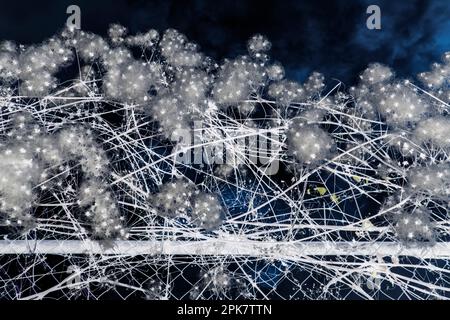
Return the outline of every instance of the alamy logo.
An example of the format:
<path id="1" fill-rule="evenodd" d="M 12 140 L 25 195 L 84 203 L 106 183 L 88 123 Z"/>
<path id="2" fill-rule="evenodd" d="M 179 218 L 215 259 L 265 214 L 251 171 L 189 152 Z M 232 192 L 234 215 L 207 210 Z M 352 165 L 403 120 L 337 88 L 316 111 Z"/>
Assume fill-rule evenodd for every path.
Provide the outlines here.
<path id="1" fill-rule="evenodd" d="M 182 129 L 175 131 L 171 139 L 178 142 L 175 153 L 175 161 L 178 163 L 200 165 L 205 164 L 209 165 L 214 164 L 227 164 L 233 167 L 237 167 L 241 164 L 252 164 L 256 166 L 267 175 L 273 175 L 277 173 L 279 169 L 279 155 L 281 151 L 281 135 L 277 133 L 272 129 L 255 129 L 244 132 L 238 128 L 234 131 L 228 129 L 226 135 L 219 130 L 212 130 L 203 127 L 202 121 L 195 121 L 193 131 Z"/>
<path id="2" fill-rule="evenodd" d="M 380 30 L 381 28 L 381 10 L 379 6 L 377 5 L 371 5 L 367 7 L 366 13 L 371 15 L 366 19 L 366 25 L 369 30 L 371 30 L 375 29 Z"/>
<path id="3" fill-rule="evenodd" d="M 68 29 L 72 30 L 77 29 L 81 29 L 81 10 L 79 6 L 75 5 L 71 5 L 66 9 L 66 13 L 71 15 L 67 18 L 66 23 L 66 25 Z"/>
<path id="4" fill-rule="evenodd" d="M 67 273 L 72 274 L 71 278 L 67 281 L 69 286 L 73 288 L 80 289 L 81 287 L 80 283 L 81 279 L 81 270 L 78 266 L 72 265 L 70 265 L 67 269 Z"/>

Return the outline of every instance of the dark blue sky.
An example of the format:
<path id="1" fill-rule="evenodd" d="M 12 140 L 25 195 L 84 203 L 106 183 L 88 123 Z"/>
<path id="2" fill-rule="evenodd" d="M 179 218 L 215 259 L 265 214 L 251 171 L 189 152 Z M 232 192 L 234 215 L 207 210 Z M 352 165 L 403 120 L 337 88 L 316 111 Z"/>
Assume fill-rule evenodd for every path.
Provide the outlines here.
<path id="1" fill-rule="evenodd" d="M 104 35 L 110 23 L 117 22 L 127 26 L 131 32 L 144 31 L 150 28 L 161 30 L 171 27 L 178 29 L 200 45 L 206 53 L 217 59 L 234 56 L 245 51 L 245 42 L 253 33 L 263 33 L 273 41 L 272 57 L 285 65 L 289 76 L 300 81 L 311 71 L 318 70 L 330 78 L 342 80 L 347 84 L 353 84 L 358 74 L 368 63 L 376 61 L 391 65 L 400 77 L 407 77 L 428 69 L 430 63 L 438 61 L 442 53 L 450 50 L 450 0 L 398 0 L 394 1 L 368 0 L 355 1 L 297 0 L 257 1 L 229 0 L 223 1 L 211 0 L 157 1 L 123 0 L 78 1 L 74 0 L 40 1 L 17 1 L 1 2 L 0 19 L 0 39 L 9 39 L 24 43 L 39 42 L 53 34 L 64 25 L 66 19 L 65 8 L 71 4 L 79 4 L 82 12 L 82 28 Z M 369 4 L 378 4 L 382 11 L 382 30 L 368 30 L 365 25 L 367 16 L 366 9 Z"/>

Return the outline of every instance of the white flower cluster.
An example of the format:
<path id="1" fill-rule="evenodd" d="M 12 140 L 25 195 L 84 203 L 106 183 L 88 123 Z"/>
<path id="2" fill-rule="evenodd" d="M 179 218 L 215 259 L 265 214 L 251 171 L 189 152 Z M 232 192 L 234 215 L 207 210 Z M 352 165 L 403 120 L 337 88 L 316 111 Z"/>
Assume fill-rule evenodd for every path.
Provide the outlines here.
<path id="1" fill-rule="evenodd" d="M 419 122 L 413 132 L 413 138 L 416 142 L 442 149 L 449 154 L 450 150 L 450 120 L 448 117 L 440 116 L 430 117 Z"/>
<path id="2" fill-rule="evenodd" d="M 224 217 L 223 210 L 219 200 L 214 194 L 199 192 L 193 183 L 180 180 L 176 180 L 165 184 L 160 189 L 160 191 L 151 198 L 151 204 L 156 210 L 158 215 L 168 218 L 172 218 L 183 217 L 191 220 L 191 222 L 200 228 L 210 231 L 217 229 L 223 223 Z"/>
<path id="3" fill-rule="evenodd" d="M 108 35 L 112 44 L 115 45 L 121 45 L 125 40 L 126 35 L 128 31 L 124 26 L 117 24 L 111 24 L 108 30 Z"/>
<path id="4" fill-rule="evenodd" d="M 3 81 L 8 82 L 16 80 L 20 72 L 19 60 L 17 54 L 17 48 L 15 44 L 9 41 L 6 41 L 0 44 L 0 79 Z"/>
<path id="5" fill-rule="evenodd" d="M 135 36 L 131 36 L 127 37 L 126 41 L 128 45 L 133 46 L 137 46 L 143 48 L 151 48 L 155 46 L 159 39 L 159 34 L 156 30 L 152 29 L 144 33 L 136 34 Z"/>
<path id="6" fill-rule="evenodd" d="M 266 69 L 267 74 L 270 80 L 277 81 L 281 80 L 283 79 L 285 75 L 285 71 L 283 66 L 279 63 L 275 63 L 273 64 L 268 66 Z"/>
<path id="7" fill-rule="evenodd" d="M 101 58 L 105 57 L 110 49 L 109 44 L 101 37 L 97 35 L 88 32 L 80 31 L 70 42 L 76 49 L 77 53 L 81 59 L 87 62 L 92 62 Z"/>
<path id="8" fill-rule="evenodd" d="M 389 68 L 377 63 L 369 66 L 360 76 L 361 80 L 358 86 L 351 89 L 352 94 L 355 96 L 357 103 L 368 115 L 375 116 L 378 112 L 387 121 L 385 122 L 394 128 L 401 128 L 413 126 L 425 116 L 431 110 L 427 98 L 418 94 L 417 90 L 409 85 L 409 81 L 398 82 L 389 82 L 393 76 L 393 72 Z"/>
<path id="9" fill-rule="evenodd" d="M 160 95 L 155 103 L 147 110 L 158 123 L 165 134 L 165 136 L 171 138 L 176 136 L 176 132 L 182 129 L 186 130 L 190 128 L 192 119 L 199 118 L 208 105 L 207 94 L 211 84 L 211 77 L 204 71 L 193 68 L 181 68 L 176 72 L 174 81 L 170 91 Z"/>
<path id="10" fill-rule="evenodd" d="M 13 129 L 8 132 L 8 139 L 0 144 L 0 208 L 3 213 L 6 213 L 6 224 L 25 225 L 25 222 L 32 222 L 31 210 L 37 197 L 36 189 L 40 183 L 42 189 L 47 188 L 43 183 L 46 179 L 48 174 L 45 170 L 45 167 L 60 159 L 60 155 L 54 144 L 54 140 L 42 133 L 41 129 L 32 123 L 30 118 L 27 114 L 19 113 L 12 120 Z"/>
<path id="11" fill-rule="evenodd" d="M 57 86 L 57 80 L 54 75 L 61 67 L 69 64 L 73 58 L 73 54 L 71 50 L 63 40 L 59 38 L 51 38 L 39 46 L 31 46 L 27 48 L 20 46 L 18 49 L 12 42 L 6 42 L 0 45 L 0 80 L 10 82 L 20 81 L 20 90 L 23 95 L 40 97 L 46 95 Z"/>
<path id="12" fill-rule="evenodd" d="M 336 147 L 333 138 L 325 131 L 318 126 L 313 124 L 307 124 L 303 119 L 297 118 L 290 123 L 287 133 L 288 149 L 297 159 L 301 163 L 308 165 L 315 165 L 319 164 L 323 161 L 330 158 Z"/>
<path id="13" fill-rule="evenodd" d="M 79 205 L 86 209 L 84 215 L 91 221 L 93 236 L 101 239 L 128 238 L 129 235 L 121 222 L 125 219 L 119 215 L 120 213 L 113 195 L 112 193 L 105 189 L 103 182 L 98 179 L 89 179 L 80 186 L 79 199 Z"/>
<path id="14" fill-rule="evenodd" d="M 375 102 L 378 107 L 379 112 L 386 118 L 386 122 L 394 126 L 398 126 L 402 127 L 410 124 L 414 124 L 421 120 L 426 113 L 429 112 L 429 107 L 426 100 L 418 95 L 416 91 L 402 83 L 396 83 L 394 84 L 387 84 L 380 87 L 375 91 L 376 98 Z"/>
<path id="15" fill-rule="evenodd" d="M 408 178 L 411 189 L 415 192 L 426 194 L 429 194 L 433 197 L 442 197 L 447 200 L 450 195 L 450 163 L 446 162 L 441 164 L 431 165 L 424 167 L 411 168 L 408 174 Z"/>
<path id="16" fill-rule="evenodd" d="M 25 220 L 31 220 L 30 210 L 33 204 L 35 196 L 33 189 L 41 179 L 41 169 L 38 163 L 34 161 L 32 150 L 21 144 L 16 146 L 6 146 L 1 150 L 0 157 L 0 210 L 7 214 L 7 224 L 11 224 L 11 222 L 17 222 L 20 226 Z"/>
<path id="17" fill-rule="evenodd" d="M 106 191 L 99 179 L 105 177 L 107 167 L 109 162 L 104 152 L 95 142 L 91 131 L 81 127 L 68 127 L 50 135 L 45 133 L 26 113 L 19 113 L 12 118 L 13 129 L 8 133 L 9 139 L 0 145 L 0 195 L 1 211 L 7 214 L 6 220 L 8 224 L 25 225 L 25 221 L 31 222 L 33 218 L 30 211 L 41 191 L 48 189 L 52 186 L 53 181 L 51 173 L 55 174 L 69 171 L 65 164 L 66 162 L 77 160 L 81 166 L 84 178 L 89 180 L 88 185 L 80 195 L 79 203 L 83 205 L 90 204 L 92 213 L 88 214 L 93 225 L 93 229 L 96 236 L 104 238 L 108 238 L 114 235 L 111 229 L 111 219 L 119 219 L 118 208 L 115 207 L 114 200 L 111 193 Z M 116 228 L 119 222 L 113 226 L 122 237 L 124 233 L 123 228 Z M 95 183 L 88 179 L 96 179 Z M 106 214 L 107 218 L 102 219 Z"/>
<path id="18" fill-rule="evenodd" d="M 431 89 L 437 89 L 443 87 L 449 83 L 450 75 L 450 52 L 446 52 L 443 57 L 443 64 L 435 63 L 432 66 L 432 71 L 426 72 L 419 74 L 419 79 Z"/>
<path id="19" fill-rule="evenodd" d="M 116 100 L 133 103 L 146 103 L 151 97 L 148 91 L 153 86 L 158 89 L 163 78 L 161 67 L 159 64 L 152 62 L 148 63 L 134 60 L 129 50 L 120 47 L 110 50 L 103 58 L 104 64 L 107 70 L 104 80 L 104 90 L 106 95 Z"/>
<path id="20" fill-rule="evenodd" d="M 410 212 L 403 210 L 396 214 L 394 218 L 394 226 L 396 235 L 399 240 L 407 244 L 419 244 L 427 243 L 432 244 L 435 239 L 434 223 L 431 221 L 430 216 L 431 212 L 423 207 L 419 207 Z"/>
<path id="21" fill-rule="evenodd" d="M 410 87 L 405 83 L 398 82 L 396 83 L 383 83 L 381 82 L 368 87 L 363 83 L 361 87 L 356 89 L 359 96 L 358 102 L 363 108 L 368 109 L 368 114 L 374 114 L 373 107 L 376 106 L 376 110 L 385 118 L 387 123 L 393 127 L 407 127 L 413 125 L 422 119 L 429 111 L 429 106 L 426 98 L 419 96 L 416 90 Z"/>
<path id="22" fill-rule="evenodd" d="M 325 85 L 325 78 L 321 73 L 317 72 L 312 72 L 305 83 L 304 84 L 305 91 L 307 96 L 311 97 L 316 94 L 320 94 L 323 89 L 324 89 Z"/>
<path id="23" fill-rule="evenodd" d="M 368 85 L 372 85 L 390 80 L 393 76 L 394 75 L 391 69 L 385 66 L 378 63 L 374 63 L 369 65 L 366 69 L 360 76 L 361 82 Z"/>
<path id="24" fill-rule="evenodd" d="M 223 222 L 224 216 L 222 207 L 217 196 L 210 194 L 205 193 L 201 193 L 197 195 L 194 201 L 192 216 L 192 222 L 199 227 L 209 231 L 217 229 Z"/>
<path id="25" fill-rule="evenodd" d="M 266 52 L 270 50 L 271 46 L 271 43 L 265 36 L 258 34 L 250 38 L 247 44 L 248 50 L 251 56 L 260 60 L 268 60 L 268 56 L 267 56 Z"/>
<path id="26" fill-rule="evenodd" d="M 204 71 L 193 68 L 182 68 L 177 72 L 175 81 L 173 84 L 173 93 L 186 107 L 189 111 L 194 112 L 199 109 L 197 104 L 206 103 L 206 97 L 210 88 L 212 81 L 211 77 Z"/>
<path id="27" fill-rule="evenodd" d="M 191 200 L 195 192 L 195 186 L 191 183 L 181 180 L 175 180 L 175 181 L 166 183 L 162 186 L 157 194 L 152 197 L 151 202 L 152 206 L 157 210 L 158 215 L 168 218 L 185 217 L 189 215 L 191 207 Z"/>
<path id="28" fill-rule="evenodd" d="M 148 90 L 152 87 L 159 89 L 163 78 L 161 67 L 159 64 L 152 62 L 145 62 L 139 61 L 133 58 L 131 52 L 123 46 L 126 33 L 126 29 L 119 25 L 113 25 L 109 30 L 110 39 L 113 47 L 100 37 L 89 33 L 82 32 L 72 35 L 73 39 L 71 42 L 76 50 L 85 61 L 90 62 L 97 60 L 103 65 L 106 70 L 106 74 L 103 80 L 103 86 L 105 94 L 112 99 L 132 103 L 146 103 L 151 97 Z M 127 38 L 126 43 L 132 46 L 140 42 L 135 37 Z"/>
<path id="29" fill-rule="evenodd" d="M 161 52 L 164 57 L 168 63 L 176 67 L 195 67 L 200 65 L 203 61 L 203 55 L 198 52 L 198 47 L 196 44 L 189 42 L 185 36 L 177 31 L 173 29 L 168 29 L 163 35 L 160 44 Z"/>
<path id="30" fill-rule="evenodd" d="M 241 101 L 248 99 L 250 95 L 257 92 L 264 84 L 266 73 L 264 68 L 257 62 L 251 59 L 247 55 L 234 60 L 226 61 L 222 66 L 214 85 L 212 93 L 214 99 L 217 103 L 226 107 L 230 105 L 234 105 Z"/>
<path id="31" fill-rule="evenodd" d="M 72 126 L 71 127 L 60 130 L 57 135 L 58 139 L 58 145 L 63 152 L 68 156 L 65 157 L 72 159 L 77 159 L 82 167 L 82 171 L 87 175 L 93 177 L 102 177 L 105 175 L 109 162 L 104 151 L 96 143 L 91 130 L 83 127 Z"/>
<path id="32" fill-rule="evenodd" d="M 293 102 L 299 101 L 305 98 L 306 94 L 304 88 L 298 83 L 293 81 L 285 80 L 280 80 L 282 81 L 272 83 L 268 89 L 268 95 L 276 100 L 277 103 L 283 106 L 289 106 Z"/>
<path id="33" fill-rule="evenodd" d="M 100 146 L 96 143 L 91 130 L 83 127 L 73 127 L 60 130 L 57 135 L 59 149 L 67 155 L 65 159 L 72 159 L 76 160 L 80 163 L 85 180 L 80 188 L 78 203 L 83 207 L 87 207 L 85 215 L 91 223 L 94 236 L 102 239 L 121 238 L 127 238 L 128 234 L 122 224 L 122 219 L 113 194 L 108 190 L 104 179 L 107 175 L 107 170 L 109 165 L 109 161 L 105 153 Z"/>
<path id="34" fill-rule="evenodd" d="M 324 76 L 317 72 L 313 72 L 308 78 L 306 82 L 302 85 L 296 82 L 287 80 L 276 81 L 270 84 L 268 88 L 268 95 L 276 100 L 277 103 L 281 106 L 288 106 L 292 103 L 306 101 L 312 99 L 315 95 L 320 94 L 320 91 L 325 87 L 324 80 Z"/>
<path id="35" fill-rule="evenodd" d="M 198 286 L 193 288 L 193 289 L 190 293 L 191 299 L 204 299 L 204 296 L 209 292 L 213 294 L 217 297 L 221 297 L 231 287 L 235 284 L 236 279 L 233 278 L 228 270 L 222 266 L 218 266 L 201 273 L 200 281 L 201 281 L 203 291 L 202 292 L 198 290 Z"/>

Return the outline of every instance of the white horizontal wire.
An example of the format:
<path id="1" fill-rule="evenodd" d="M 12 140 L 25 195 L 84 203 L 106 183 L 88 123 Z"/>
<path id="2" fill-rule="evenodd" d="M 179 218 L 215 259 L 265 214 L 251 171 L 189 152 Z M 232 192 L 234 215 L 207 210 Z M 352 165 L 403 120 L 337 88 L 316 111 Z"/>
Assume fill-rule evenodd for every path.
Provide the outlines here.
<path id="1" fill-rule="evenodd" d="M 294 261 L 305 256 L 412 256 L 424 259 L 450 259 L 450 243 L 439 243 L 425 247 L 408 247 L 398 243 L 390 242 L 310 242 L 306 243 L 296 242 L 288 242 L 234 241 L 215 239 L 210 239 L 203 241 L 116 241 L 111 243 L 87 240 L 86 241 L 76 240 L 0 240 L 0 254 L 52 254 L 56 255 L 79 254 L 100 254 L 126 256 L 149 255 L 181 255 L 206 256 L 210 255 L 219 256 L 245 256 L 264 257 L 290 260 Z"/>

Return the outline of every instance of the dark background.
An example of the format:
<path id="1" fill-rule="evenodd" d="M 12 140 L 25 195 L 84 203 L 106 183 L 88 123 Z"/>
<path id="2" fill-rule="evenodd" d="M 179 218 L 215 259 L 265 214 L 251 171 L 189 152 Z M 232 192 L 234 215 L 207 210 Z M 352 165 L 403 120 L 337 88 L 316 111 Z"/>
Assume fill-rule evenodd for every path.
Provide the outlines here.
<path id="1" fill-rule="evenodd" d="M 312 0 L 244 1 L 229 0 L 225 1 L 209 0 L 160 1 L 122 0 L 78 1 L 74 0 L 32 1 L 17 0 L 13 1 L 0 1 L 0 40 L 14 40 L 21 43 L 37 43 L 47 38 L 62 28 L 67 18 L 66 9 L 69 4 L 78 4 L 81 9 L 82 29 L 105 35 L 109 24 L 114 22 L 123 24 L 133 33 L 154 28 L 160 31 L 170 27 L 178 29 L 200 45 L 205 53 L 218 60 L 245 52 L 245 42 L 252 34 L 259 33 L 267 35 L 273 43 L 272 57 L 285 65 L 288 77 L 301 81 L 313 70 L 321 71 L 329 79 L 338 79 L 349 85 L 354 83 L 359 73 L 371 62 L 381 62 L 393 67 L 399 77 L 412 77 L 419 72 L 427 70 L 432 62 L 439 61 L 442 54 L 450 49 L 450 0 L 394 0 L 389 1 L 375 0 L 345 0 L 340 1 Z M 381 6 L 382 30 L 367 30 L 366 25 L 366 9 L 371 3 Z"/>

